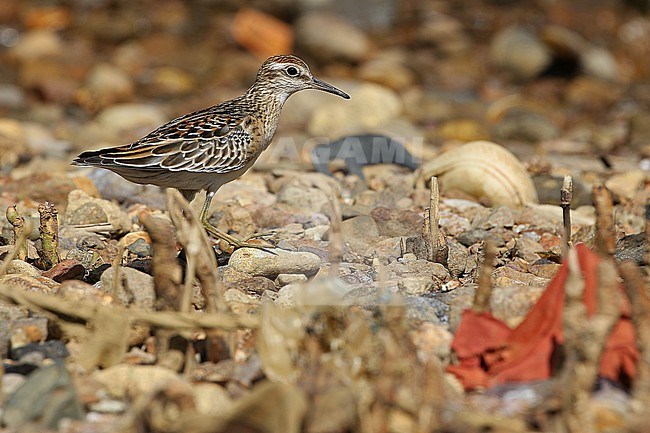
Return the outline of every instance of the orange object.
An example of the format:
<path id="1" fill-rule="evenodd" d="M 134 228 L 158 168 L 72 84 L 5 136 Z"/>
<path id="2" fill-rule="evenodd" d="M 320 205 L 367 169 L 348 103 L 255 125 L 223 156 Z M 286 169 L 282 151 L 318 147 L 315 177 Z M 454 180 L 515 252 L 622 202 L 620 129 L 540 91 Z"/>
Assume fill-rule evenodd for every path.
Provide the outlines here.
<path id="1" fill-rule="evenodd" d="M 549 379 L 553 372 L 552 360 L 555 348 L 563 343 L 563 331 L 564 285 L 568 275 L 568 265 L 565 261 L 547 287 L 544 293 L 522 322 L 512 330 L 489 313 L 476 313 L 470 310 L 465 311 L 451 347 L 458 357 L 460 364 L 448 366 L 448 371 L 456 375 L 466 390 L 489 387 L 498 384 Z M 621 315 L 608 338 L 601 358 L 600 375 L 615 381 L 623 382 L 636 375 L 636 364 L 639 356 L 635 340 L 635 331 L 629 315 L 629 304 L 626 300 L 621 307 Z M 578 245 L 576 250 L 585 284 L 584 301 L 588 316 L 593 315 L 596 309 L 596 293 L 598 256 L 584 245 Z"/>
<path id="2" fill-rule="evenodd" d="M 293 45 L 293 30 L 291 26 L 284 22 L 268 14 L 249 8 L 242 8 L 237 13 L 232 23 L 230 31 L 232 36 L 236 42 L 263 60 L 273 55 L 291 53 Z"/>

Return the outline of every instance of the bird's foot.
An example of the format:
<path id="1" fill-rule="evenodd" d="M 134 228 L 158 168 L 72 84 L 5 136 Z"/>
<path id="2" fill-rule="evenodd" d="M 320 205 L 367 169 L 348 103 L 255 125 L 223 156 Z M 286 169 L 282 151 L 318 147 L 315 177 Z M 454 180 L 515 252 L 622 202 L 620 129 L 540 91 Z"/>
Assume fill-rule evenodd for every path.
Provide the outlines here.
<path id="1" fill-rule="evenodd" d="M 266 244 L 255 242 L 250 242 L 250 240 L 259 238 L 268 235 L 264 233 L 256 233 L 241 240 L 231 235 L 220 230 L 208 223 L 204 222 L 203 225 L 207 232 L 231 245 L 236 249 L 241 248 L 252 248 L 261 249 L 268 252 L 273 252 L 269 250 L 275 247 L 270 244 Z"/>
<path id="2" fill-rule="evenodd" d="M 274 236 L 278 232 L 275 230 L 266 230 L 268 231 L 258 232 L 254 233 L 242 239 L 243 243 L 253 239 L 261 239 L 267 241 L 269 240 L 264 238 L 266 238 Z"/>

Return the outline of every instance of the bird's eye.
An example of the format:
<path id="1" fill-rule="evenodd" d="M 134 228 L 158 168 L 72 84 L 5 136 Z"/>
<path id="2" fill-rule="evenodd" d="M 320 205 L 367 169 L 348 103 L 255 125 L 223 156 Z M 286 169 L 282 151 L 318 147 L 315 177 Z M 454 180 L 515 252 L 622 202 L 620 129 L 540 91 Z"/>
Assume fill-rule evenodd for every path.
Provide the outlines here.
<path id="1" fill-rule="evenodd" d="M 296 67 L 292 66 L 290 66 L 285 69 L 286 74 L 291 77 L 295 77 L 299 75 L 299 71 Z"/>

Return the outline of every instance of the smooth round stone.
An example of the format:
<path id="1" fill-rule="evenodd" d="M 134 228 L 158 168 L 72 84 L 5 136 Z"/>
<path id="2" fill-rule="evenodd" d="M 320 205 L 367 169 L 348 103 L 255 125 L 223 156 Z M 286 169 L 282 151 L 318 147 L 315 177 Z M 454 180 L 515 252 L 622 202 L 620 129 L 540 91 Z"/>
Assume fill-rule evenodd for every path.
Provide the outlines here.
<path id="1" fill-rule="evenodd" d="M 315 254 L 308 252 L 297 252 L 278 249 L 270 249 L 266 251 L 254 248 L 240 248 L 233 253 L 228 265 L 238 271 L 247 273 L 252 276 L 263 276 L 274 280 L 279 274 L 301 274 L 309 276 L 314 274 L 319 270 L 321 263 L 321 259 Z"/>

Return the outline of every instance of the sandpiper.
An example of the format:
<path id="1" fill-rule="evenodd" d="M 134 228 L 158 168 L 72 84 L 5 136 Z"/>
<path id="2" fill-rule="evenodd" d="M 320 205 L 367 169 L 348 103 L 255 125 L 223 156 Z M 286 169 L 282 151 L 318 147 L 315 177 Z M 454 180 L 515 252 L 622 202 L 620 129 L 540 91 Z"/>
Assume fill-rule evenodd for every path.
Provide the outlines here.
<path id="1" fill-rule="evenodd" d="M 206 197 L 200 216 L 200 220 L 208 232 L 237 248 L 242 246 L 259 247 L 259 245 L 240 240 L 219 230 L 208 222 L 210 204 L 217 190 L 223 185 L 243 175 L 254 163 L 271 142 L 277 127 L 281 110 L 288 97 L 297 91 L 312 89 L 328 92 L 349 100 L 349 95 L 335 87 L 314 77 L 305 61 L 291 55 L 272 56 L 261 65 L 254 83 L 242 96 L 177 118 L 161 126 L 142 138 L 128 145 L 83 152 L 73 161 L 73 165 L 101 167 L 113 171 L 131 182 L 177 188 L 189 202 L 201 190 L 206 190 Z"/>

